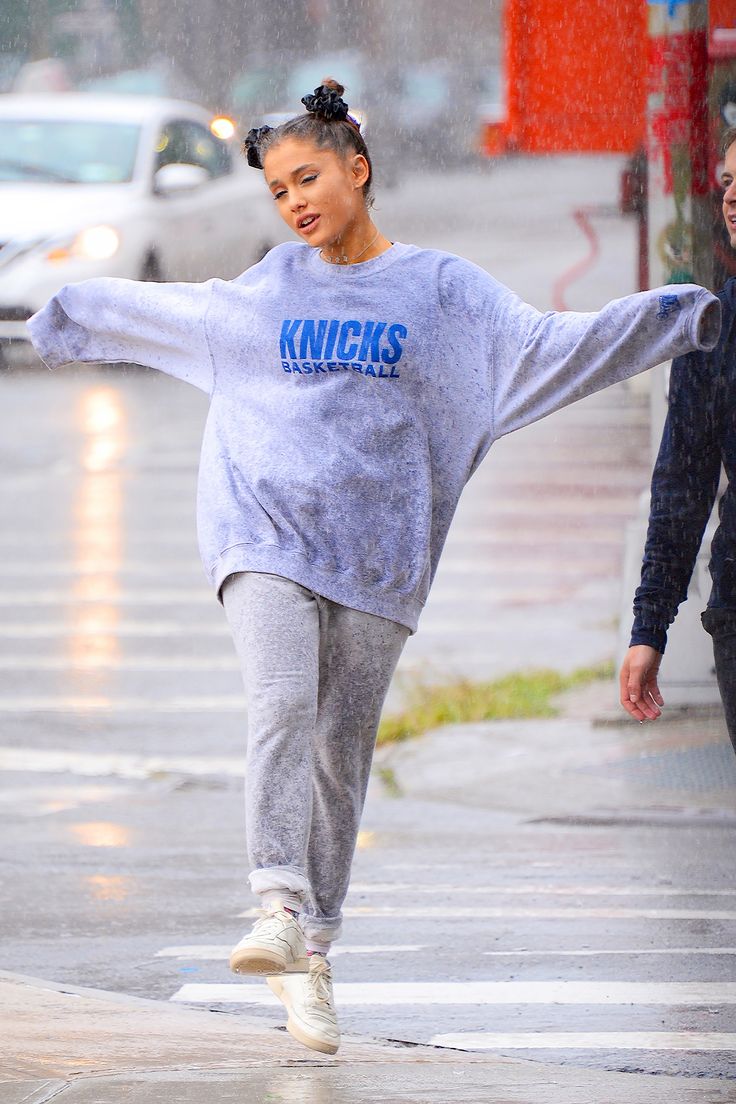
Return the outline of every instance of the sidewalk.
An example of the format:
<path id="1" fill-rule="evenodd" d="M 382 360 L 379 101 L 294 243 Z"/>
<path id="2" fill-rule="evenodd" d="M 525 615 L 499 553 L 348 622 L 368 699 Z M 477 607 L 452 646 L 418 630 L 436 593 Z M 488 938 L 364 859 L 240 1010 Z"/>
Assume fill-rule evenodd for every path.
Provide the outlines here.
<path id="1" fill-rule="evenodd" d="M 389 772 L 400 793 L 416 799 L 446 801 L 567 823 L 665 823 L 689 819 L 698 824 L 719 824 L 736 827 L 736 757 L 729 742 L 720 706 L 664 710 L 659 721 L 639 725 L 611 706 L 611 683 L 604 682 L 561 696 L 559 717 L 547 720 L 501 721 L 443 727 L 419 740 L 378 748 L 376 764 Z"/>
<path id="2" fill-rule="evenodd" d="M 327 1058 L 299 1049 L 283 1031 L 265 1029 L 246 1019 L 89 990 L 64 987 L 0 972 L 0 1034 L 5 1058 L 0 1059 L 0 1104 L 41 1104 L 55 1098 L 67 1104 L 161 1104 L 165 1102 L 222 1104 L 375 1104 L 375 1100 L 416 1104 L 434 1101 L 451 1104 L 718 1104 L 735 1100 L 732 1084 L 699 1078 L 695 1083 L 677 1079 L 571 1069 L 428 1047 L 405 1047 L 355 1038 L 345 1041 L 337 1058 Z"/>

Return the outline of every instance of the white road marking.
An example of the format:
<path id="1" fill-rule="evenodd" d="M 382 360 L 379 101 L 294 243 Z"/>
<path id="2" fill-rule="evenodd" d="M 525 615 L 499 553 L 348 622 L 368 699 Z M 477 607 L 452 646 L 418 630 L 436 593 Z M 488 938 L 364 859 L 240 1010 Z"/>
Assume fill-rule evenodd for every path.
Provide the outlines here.
<path id="1" fill-rule="evenodd" d="M 435 1035 L 429 1041 L 430 1045 L 466 1050 L 501 1050 L 520 1049 L 627 1050 L 686 1051 L 690 1052 L 736 1050 L 736 1033 L 699 1032 L 684 1031 L 680 1032 L 622 1032 L 592 1033 L 534 1032 L 500 1033 L 452 1033 Z"/>
<path id="2" fill-rule="evenodd" d="M 13 607 L 17 606 L 28 607 L 48 605 L 79 606 L 99 602 L 116 606 L 131 605 L 191 605 L 212 604 L 214 596 L 212 591 L 203 580 L 199 585 L 177 589 L 156 587 L 135 589 L 120 589 L 111 595 L 107 582 L 97 595 L 92 592 L 87 594 L 82 591 L 73 594 L 68 587 L 58 590 L 21 588 L 11 591 L 0 591 L 0 606 Z"/>
<path id="3" fill-rule="evenodd" d="M 155 953 L 155 957 L 169 957 L 181 959 L 208 961 L 228 961 L 233 945 L 185 945 L 179 946 L 165 947 Z"/>
<path id="4" fill-rule="evenodd" d="M 736 1004 L 736 983 L 669 982 L 665 983 L 631 982 L 581 982 L 559 981 L 537 982 L 470 982 L 338 983 L 334 986 L 337 1005 L 352 1006 L 387 1005 L 394 1006 L 438 1004 L 447 1005 L 653 1005 L 697 1007 Z M 170 1000 L 202 1003 L 270 1004 L 273 999 L 271 993 L 259 984 L 258 983 L 184 984 Z"/>
<path id="5" fill-rule="evenodd" d="M 601 885 L 594 884 L 557 886 L 541 883 L 526 883 L 518 885 L 489 885 L 473 886 L 473 894 L 537 895 L 566 896 L 644 896 L 667 897 L 683 896 L 736 897 L 736 888 L 692 888 L 667 886 Z M 401 892 L 401 893 L 462 894 L 467 892 L 467 885 L 435 884 L 414 884 L 398 883 L 351 883 L 351 892 L 364 894 Z"/>
<path id="6" fill-rule="evenodd" d="M 175 576 L 179 581 L 184 574 L 191 575 L 193 584 L 200 586 L 204 577 L 200 561 L 190 557 L 176 559 L 167 555 L 165 561 L 166 572 L 162 572 L 162 564 L 158 559 L 146 560 L 135 560 L 126 558 L 112 566 L 109 560 L 83 560 L 71 562 L 15 560 L 3 559 L 5 577 L 19 577 L 34 580 L 41 578 L 74 578 L 90 576 L 118 579 L 122 576 L 139 576 L 158 579 Z"/>
<path id="7" fill-rule="evenodd" d="M 156 952 L 155 957 L 173 957 L 179 959 L 206 960 L 211 961 L 228 961 L 232 946 L 218 945 L 191 945 L 178 947 L 176 946 L 168 947 Z M 428 948 L 424 945 L 346 945 L 342 946 L 338 945 L 331 949 L 330 958 L 343 955 L 353 955 L 419 952 Z"/>
<path id="8" fill-rule="evenodd" d="M 663 948 L 627 949 L 591 949 L 569 950 L 533 950 L 527 949 L 504 951 L 485 951 L 481 953 L 486 956 L 519 958 L 517 957 L 562 957 L 566 956 L 585 957 L 613 956 L 618 955 L 627 957 L 653 955 L 696 955 L 725 956 L 736 955 L 736 947 L 717 947 L 713 948 L 691 947 Z"/>
<path id="9" fill-rule="evenodd" d="M 698 947 L 684 948 L 672 948 L 628 949 L 539 950 L 484 951 L 482 955 L 503 958 L 532 957 L 530 958 L 577 956 L 585 957 L 667 955 L 728 956 L 736 955 L 736 947 L 702 948 Z M 169 946 L 155 953 L 155 957 L 172 957 L 186 959 L 225 961 L 229 958 L 231 947 L 223 945 L 200 945 Z M 337 944 L 330 950 L 330 956 L 351 954 L 405 953 L 420 952 L 428 949 L 428 945 L 406 945 L 344 946 Z"/>
<path id="10" fill-rule="evenodd" d="M 22 586 L 15 589 L 0 590 L 0 606 L 29 608 L 48 605 L 84 604 L 111 600 L 110 580 L 115 580 L 116 586 L 114 601 L 121 605 L 197 605 L 213 602 L 213 593 L 203 573 L 187 587 L 153 586 L 126 586 L 118 573 L 108 572 L 101 577 L 97 594 L 94 585 L 95 573 L 76 576 L 88 580 L 78 590 L 72 591 L 69 584 L 57 588 L 49 587 L 36 589 Z M 556 567 L 535 571 L 535 579 L 517 591 L 530 598 L 534 596 L 545 598 L 576 582 L 585 566 L 593 567 L 597 561 L 591 561 L 589 566 L 576 561 L 565 574 Z M 496 553 L 493 568 L 484 573 L 475 572 L 475 593 L 498 600 L 509 599 L 509 584 L 498 584 L 498 571 L 503 566 L 505 574 L 518 572 L 521 577 L 529 575 L 527 564 L 520 564 L 510 555 L 501 557 Z M 467 571 L 445 569 L 437 582 L 443 603 L 467 599 Z M 463 615 L 463 622 L 468 614 L 472 617 L 472 609 Z M 126 571 L 125 564 L 120 564 L 120 572 Z"/>
<path id="11" fill-rule="evenodd" d="M 230 633 L 227 624 L 218 622 L 204 623 L 199 621 L 193 626 L 177 621 L 121 621 L 111 625 L 108 619 L 93 620 L 85 616 L 84 621 L 76 622 L 71 620 L 36 622 L 20 622 L 0 621 L 0 638 L 36 639 L 50 637 L 78 637 L 104 635 L 108 637 L 144 637 L 148 638 L 175 637 L 183 635 L 229 637 Z"/>
<path id="12" fill-rule="evenodd" d="M 122 621 L 112 625 L 106 620 L 92 621 L 85 611 L 85 620 L 79 623 L 69 620 L 50 620 L 35 622 L 3 620 L 0 624 L 0 638 L 35 639 L 49 637 L 76 637 L 103 633 L 111 637 L 137 637 L 154 638 L 194 634 L 198 637 L 207 636 L 231 636 L 226 622 L 202 622 L 198 620 L 193 625 L 180 621 L 152 620 L 138 621 Z M 469 632 L 487 629 L 487 615 L 484 611 L 476 616 L 464 614 L 462 618 L 441 616 L 430 610 L 432 618 L 431 632 L 435 635 L 454 635 L 466 637 Z M 122 604 L 116 599 L 100 601 L 101 606 L 116 608 Z M 73 611 L 78 605 L 77 600 L 67 597 L 65 604 L 67 611 Z M 489 598 L 489 604 L 496 604 L 496 598 Z M 506 600 L 498 599 L 499 604 L 506 605 Z M 209 594 L 209 602 L 214 602 L 213 594 Z M 179 609 L 183 604 L 176 601 L 175 606 Z"/>
<path id="13" fill-rule="evenodd" d="M 242 758 L 233 757 L 175 756 L 150 756 L 112 753 L 78 752 L 64 750 L 12 748 L 0 748 L 0 771 L 14 771 L 34 773 L 68 773 L 88 777 L 115 776 L 130 779 L 148 778 L 157 774 L 177 773 L 198 776 L 213 774 L 244 777 L 245 771 L 245 753 Z"/>
<path id="14" fill-rule="evenodd" d="M 21 697 L 0 697 L 0 713 L 17 712 L 21 713 L 42 712 L 84 713 L 92 712 L 107 713 L 139 712 L 160 714 L 165 713 L 232 712 L 246 714 L 246 700 L 244 696 L 236 695 L 185 697 L 128 698 L 80 696 L 44 696 L 39 695 L 31 698 Z"/>
<path id="15" fill-rule="evenodd" d="M 220 671 L 241 670 L 236 657 L 210 657 L 204 658 L 183 656 L 179 657 L 132 657 L 110 658 L 92 655 L 75 658 L 62 656 L 40 658 L 33 656 L 0 657 L 0 671 L 60 671 L 83 670 L 138 671 Z"/>
<path id="16" fill-rule="evenodd" d="M 97 593 L 72 592 L 69 588 L 35 590 L 23 587 L 10 591 L 0 591 L 0 607 L 20 607 L 27 608 L 58 605 L 66 607 L 85 606 L 101 602 L 118 606 L 198 606 L 213 603 L 214 597 L 212 589 L 204 581 L 190 587 L 177 589 L 157 587 L 130 589 L 121 588 L 111 595 L 107 583 Z M 514 592 L 514 597 L 519 594 L 529 601 L 535 600 L 548 601 L 565 588 L 565 581 L 553 574 L 548 582 L 538 581 Z M 509 601 L 509 586 L 482 581 L 476 589 L 477 594 L 494 601 Z M 455 602 L 467 598 L 467 590 L 464 576 L 463 582 L 456 585 L 445 584 L 442 588 L 442 602 Z M 483 624 L 483 618 L 470 612 L 462 616 L 462 624 L 466 625 L 474 620 Z"/>
<path id="17" fill-rule="evenodd" d="M 682 920 L 736 920 L 736 911 L 730 910 L 651 909 L 647 908 L 563 907 L 552 908 L 472 906 L 418 907 L 398 905 L 369 907 L 359 906 L 348 907 L 343 910 L 345 917 L 356 917 L 387 918 L 397 916 L 414 919 L 457 918 L 499 919 L 528 918 L 562 919 L 571 920 L 576 918 Z M 258 909 L 242 911 L 238 916 L 253 918 L 258 916 Z"/>

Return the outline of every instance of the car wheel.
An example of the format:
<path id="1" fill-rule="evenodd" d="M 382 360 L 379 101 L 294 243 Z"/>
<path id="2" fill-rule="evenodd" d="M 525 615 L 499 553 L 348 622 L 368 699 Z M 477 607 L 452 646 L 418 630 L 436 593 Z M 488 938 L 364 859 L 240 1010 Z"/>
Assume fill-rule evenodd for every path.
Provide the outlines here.
<path id="1" fill-rule="evenodd" d="M 157 257 L 154 253 L 150 253 L 146 258 L 141 271 L 140 280 L 144 281 L 161 282 L 163 278 L 160 264 Z"/>

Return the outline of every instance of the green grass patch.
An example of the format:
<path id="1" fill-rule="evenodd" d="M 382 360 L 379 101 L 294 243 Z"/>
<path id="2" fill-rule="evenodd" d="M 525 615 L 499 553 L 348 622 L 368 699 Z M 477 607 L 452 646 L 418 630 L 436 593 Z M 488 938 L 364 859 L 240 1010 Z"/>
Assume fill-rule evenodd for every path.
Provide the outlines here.
<path id="1" fill-rule="evenodd" d="M 595 667 L 578 669 L 568 675 L 545 669 L 532 670 L 485 682 L 463 680 L 441 685 L 416 684 L 407 692 L 407 707 L 402 712 L 382 718 L 378 734 L 378 744 L 385 744 L 409 739 L 444 725 L 492 720 L 553 717 L 559 713 L 551 700 L 562 692 L 613 676 L 615 666 L 609 663 Z"/>

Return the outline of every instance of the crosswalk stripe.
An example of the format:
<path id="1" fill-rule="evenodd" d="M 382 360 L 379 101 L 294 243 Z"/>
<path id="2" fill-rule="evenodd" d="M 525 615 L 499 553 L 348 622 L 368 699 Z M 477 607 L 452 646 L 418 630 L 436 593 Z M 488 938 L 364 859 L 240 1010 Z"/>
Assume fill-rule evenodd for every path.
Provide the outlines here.
<path id="1" fill-rule="evenodd" d="M 505 951 L 496 950 L 480 952 L 485 956 L 515 958 L 527 957 L 532 958 L 585 957 L 600 957 L 613 956 L 636 957 L 655 955 L 731 956 L 736 954 L 736 947 L 716 947 L 710 948 L 696 947 L 654 948 L 632 949 L 633 948 L 619 949 L 537 950 L 526 949 Z"/>
<path id="2" fill-rule="evenodd" d="M 40 658 L 33 656 L 0 656 L 0 671 L 202 671 L 233 671 L 241 669 L 236 658 L 229 658 L 214 656 L 201 659 L 195 656 L 163 656 L 159 658 L 128 656 L 117 658 L 109 658 L 101 656 L 48 656 Z"/>
<path id="3" fill-rule="evenodd" d="M 532 570 L 535 580 L 561 579 L 579 576 L 582 572 L 595 571 L 618 559 L 618 542 L 610 541 L 603 547 L 582 553 L 578 544 L 565 562 L 541 563 L 538 558 L 531 568 L 527 559 L 519 556 L 518 547 L 509 547 L 498 542 L 485 542 L 489 558 L 489 563 L 479 563 L 477 557 L 455 557 L 439 568 L 436 584 L 444 588 L 450 584 L 459 587 L 471 572 L 476 582 L 498 585 L 498 571 L 502 566 L 505 576 L 528 575 Z M 67 587 L 71 585 L 94 592 L 95 583 L 103 589 L 103 596 L 108 594 L 111 584 L 121 588 L 122 594 L 134 579 L 139 582 L 152 581 L 154 592 L 185 593 L 183 588 L 173 589 L 165 584 L 175 577 L 180 583 L 185 575 L 192 586 L 186 593 L 195 593 L 207 587 L 203 571 L 189 562 L 169 563 L 167 557 L 167 573 L 163 575 L 160 565 L 154 561 L 147 568 L 124 559 L 116 566 L 56 565 L 48 568 L 42 563 L 31 566 L 9 565 L 3 573 L 3 581 L 7 584 L 11 579 L 42 578 L 52 581 L 64 580 L 64 596 L 69 597 Z M 37 593 L 50 596 L 40 599 L 38 604 L 52 600 L 59 591 L 49 589 Z M 14 591 L 7 589 L 0 592 L 0 603 Z"/>
<path id="4" fill-rule="evenodd" d="M 237 658 L 215 657 L 202 658 L 194 657 L 130 657 L 110 658 L 91 655 L 76 658 L 61 656 L 55 657 L 17 656 L 0 658 L 0 671 L 57 671 L 80 670 L 141 671 L 220 671 L 241 670 Z"/>
<path id="5" fill-rule="evenodd" d="M 216 961 L 227 961 L 233 945 L 190 945 L 166 947 L 156 952 L 155 957 L 170 957 L 181 959 Z M 391 953 L 408 953 L 419 952 L 427 949 L 425 945 L 338 945 L 331 948 L 330 957 L 350 955 L 369 955 Z"/>
<path id="6" fill-rule="evenodd" d="M 655 955 L 731 956 L 736 955 L 736 947 L 715 947 L 711 948 L 693 947 L 676 947 L 672 948 L 617 949 L 547 950 L 532 950 L 482 951 L 481 955 L 500 958 L 604 957 L 611 956 L 636 957 Z M 155 953 L 155 957 L 171 957 L 197 960 L 228 961 L 231 945 L 195 944 L 163 948 Z M 342 945 L 338 943 L 330 950 L 330 958 L 340 955 L 420 952 L 429 949 L 427 945 L 390 945 L 360 946 Z"/>
<path id="7" fill-rule="evenodd" d="M 179 621 L 120 621 L 111 625 L 107 619 L 94 620 L 86 618 L 82 621 L 70 620 L 35 622 L 0 621 L 0 638 L 34 639 L 52 637 L 73 638 L 103 634 L 107 637 L 143 637 L 148 638 L 177 637 L 184 633 L 198 636 L 230 637 L 229 629 L 224 622 L 203 623 L 199 620 L 194 627 Z"/>
<path id="8" fill-rule="evenodd" d="M 530 918 L 561 919 L 642 919 L 665 920 L 713 920 L 736 921 L 736 910 L 664 909 L 649 908 L 561 907 L 554 908 L 538 907 L 494 907 L 481 905 L 465 906 L 436 906 L 416 907 L 405 905 L 388 906 L 354 906 L 343 909 L 345 917 L 366 918 L 387 918 L 397 916 L 414 919 L 459 918 L 497 919 Z M 244 918 L 254 918 L 258 916 L 258 909 L 248 909 L 238 915 Z"/>
<path id="9" fill-rule="evenodd" d="M 430 1038 L 429 1045 L 465 1050 L 551 1049 L 556 1050 L 606 1050 L 686 1051 L 691 1052 L 736 1050 L 736 1033 L 683 1031 L 679 1032 L 576 1032 L 454 1033 L 438 1034 Z"/>
<path id="10" fill-rule="evenodd" d="M 126 556 L 119 564 L 111 565 L 109 560 L 50 561 L 46 560 L 10 560 L 7 556 L 3 558 L 3 578 L 39 579 L 68 578 L 73 579 L 95 576 L 117 579 L 121 576 L 138 576 L 152 578 L 164 578 L 161 562 L 156 558 L 149 560 L 136 560 Z M 177 558 L 167 555 L 165 563 L 167 576 L 181 580 L 183 576 L 191 575 L 193 585 L 200 586 L 204 577 L 200 561 L 189 558 Z"/>
<path id="11" fill-rule="evenodd" d="M 336 983 L 335 1002 L 344 1006 L 390 1005 L 395 1006 L 438 1004 L 447 1005 L 654 1005 L 695 1007 L 736 1004 L 736 983 L 664 982 L 587 982 L 557 981 L 535 982 L 410 982 Z M 270 1004 L 273 999 L 269 989 L 258 984 L 246 983 L 191 983 L 183 985 L 172 997 L 173 1002 L 205 1003 Z"/>
<path id="12" fill-rule="evenodd" d="M 15 748 L 0 748 L 0 771 L 14 771 L 34 773 L 70 773 L 83 776 L 98 777 L 113 775 L 124 778 L 135 779 L 147 778 L 161 773 L 177 773 L 195 776 L 218 774 L 243 778 L 245 771 L 245 757 L 165 756 L 151 756 L 116 753 L 76 752 L 64 750 Z"/>
<path id="13" fill-rule="evenodd" d="M 130 637 L 151 638 L 179 637 L 183 634 L 198 637 L 230 637 L 230 632 L 226 623 L 216 618 L 210 621 L 197 620 L 191 623 L 183 620 L 122 620 L 111 624 L 109 619 L 92 620 L 86 611 L 83 620 L 74 618 L 74 612 L 78 607 L 77 600 L 67 596 L 64 603 L 69 613 L 69 619 L 37 621 L 0 621 L 0 639 L 25 639 L 82 637 L 102 634 L 113 639 Z M 423 634 L 426 646 L 428 636 L 446 639 L 457 637 L 465 640 L 470 632 L 488 630 L 487 613 L 482 609 L 465 613 L 460 617 L 453 615 L 454 599 L 447 602 L 447 608 L 440 609 L 438 601 L 426 607 Z M 478 603 L 486 601 L 488 605 L 507 604 L 508 594 L 493 595 L 482 589 L 477 594 Z M 532 602 L 540 598 L 534 591 L 525 592 L 518 599 Z M 117 610 L 120 603 L 116 600 L 100 603 Z M 176 602 L 171 604 L 180 610 L 186 603 Z M 557 599 L 560 588 L 556 586 L 552 598 Z"/>
<path id="14" fill-rule="evenodd" d="M 65 713 L 108 713 L 139 712 L 160 714 L 173 713 L 192 713 L 199 712 L 246 713 L 246 698 L 240 695 L 163 697 L 149 698 L 126 698 L 79 696 L 39 696 L 29 697 L 0 697 L 0 713 L 60 712 Z"/>
<path id="15" fill-rule="evenodd" d="M 199 585 L 188 588 L 173 589 L 159 588 L 121 589 L 111 593 L 107 583 L 98 593 L 81 591 L 76 593 L 67 588 L 51 590 L 21 588 L 13 591 L 0 591 L 0 606 L 9 607 L 21 606 L 25 608 L 48 605 L 78 606 L 99 603 L 112 604 L 116 606 L 133 605 L 193 605 L 212 604 L 214 598 L 212 590 L 202 581 Z"/>
<path id="16" fill-rule="evenodd" d="M 36 590 L 23 587 L 9 591 L 0 591 L 0 607 L 18 607 L 29 608 L 43 606 L 86 606 L 101 603 L 123 606 L 173 606 L 177 607 L 213 605 L 214 597 L 212 590 L 203 582 L 199 585 L 177 589 L 155 587 L 132 589 L 117 589 L 112 594 L 107 583 L 96 594 L 93 589 L 88 593 L 81 589 L 76 593 L 69 588 Z M 536 579 L 525 586 L 514 589 L 514 595 L 529 600 L 547 601 L 571 583 L 558 573 L 551 573 L 548 578 Z M 497 562 L 496 571 L 485 579 L 476 579 L 475 592 L 477 597 L 496 600 L 508 599 L 510 586 L 497 583 Z M 457 582 L 446 580 L 441 587 L 441 599 L 444 604 L 461 600 L 466 596 L 466 575 L 461 575 Z M 463 624 L 472 618 L 472 612 L 463 614 Z M 439 597 L 432 602 L 432 608 L 437 608 Z M 528 578 L 529 572 L 527 567 L 522 574 Z"/>
<path id="17" fill-rule="evenodd" d="M 544 883 L 526 883 L 521 885 L 487 885 L 473 886 L 473 894 L 496 894 L 530 896 L 544 895 L 557 896 L 590 896 L 594 897 L 611 896 L 643 896 L 666 897 L 694 896 L 717 897 L 736 897 L 736 888 L 677 887 L 669 886 L 602 885 L 590 884 L 557 886 Z M 423 884 L 397 882 L 393 883 L 351 883 L 351 892 L 358 894 L 407 893 L 411 894 L 426 893 L 435 896 L 441 893 L 463 893 L 468 887 L 444 883 Z"/>
<path id="18" fill-rule="evenodd" d="M 0 607 L 29 609 L 38 606 L 94 606 L 98 604 L 121 606 L 173 606 L 177 607 L 214 605 L 214 594 L 205 583 L 175 590 L 167 590 L 156 586 L 139 590 L 120 590 L 110 595 L 107 585 L 97 593 L 74 593 L 69 586 L 59 590 L 34 591 L 22 586 L 14 591 L 0 591 Z M 476 598 L 476 611 L 462 611 L 461 625 L 487 627 L 487 621 L 478 610 L 478 603 L 521 601 L 547 603 L 553 601 L 572 581 L 561 580 L 555 575 L 545 580 L 534 580 L 526 585 L 514 586 L 511 593 L 509 583 L 497 583 L 498 574 L 477 581 L 472 590 Z M 442 622 L 457 625 L 456 605 L 467 597 L 467 583 L 458 581 L 438 586 L 431 603 L 426 609 L 436 617 L 442 614 Z M 522 574 L 529 578 L 529 569 Z"/>

